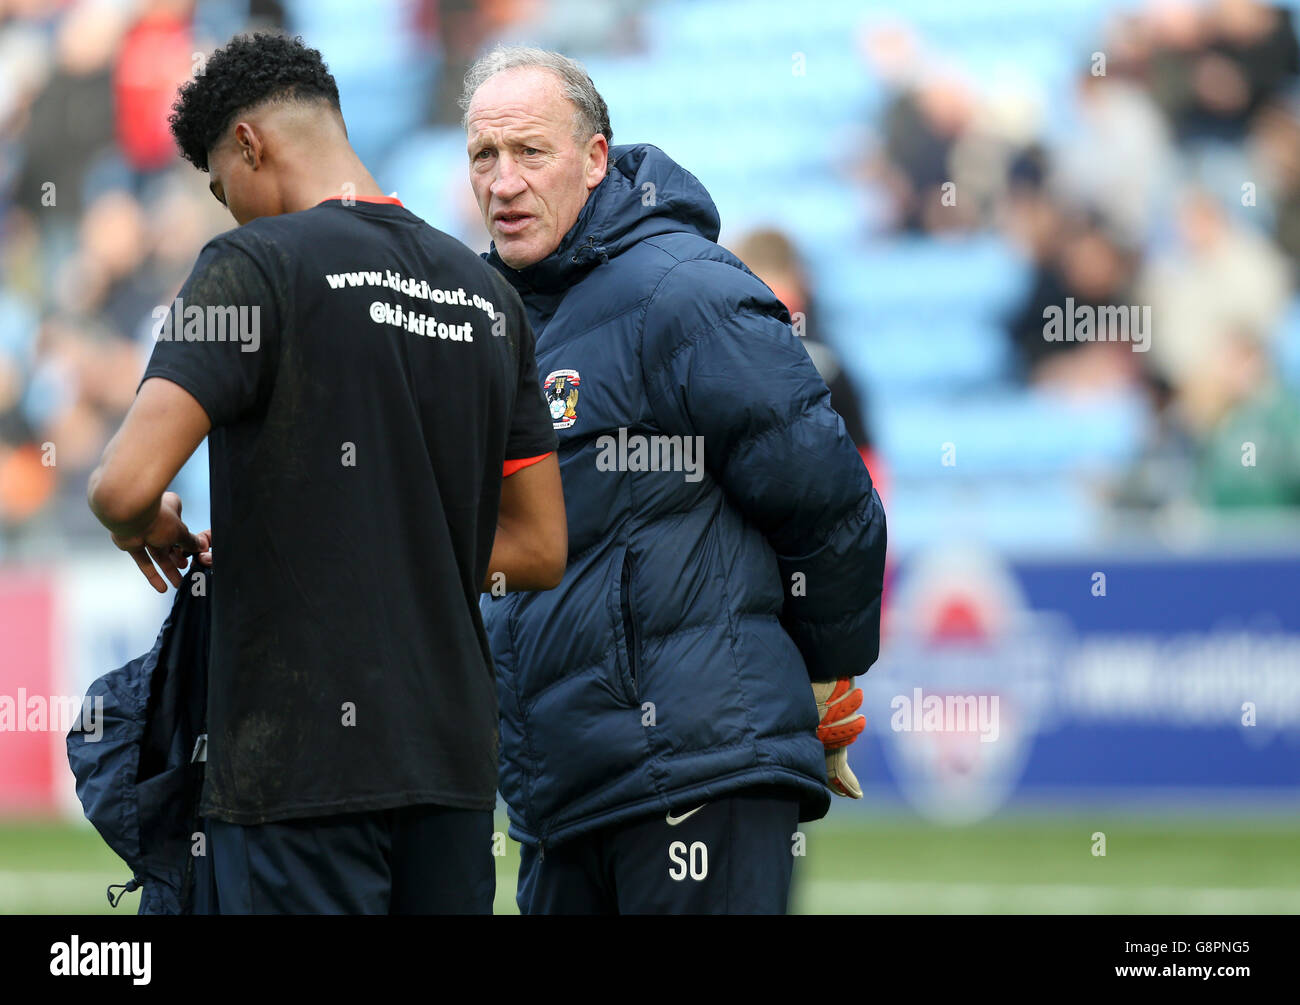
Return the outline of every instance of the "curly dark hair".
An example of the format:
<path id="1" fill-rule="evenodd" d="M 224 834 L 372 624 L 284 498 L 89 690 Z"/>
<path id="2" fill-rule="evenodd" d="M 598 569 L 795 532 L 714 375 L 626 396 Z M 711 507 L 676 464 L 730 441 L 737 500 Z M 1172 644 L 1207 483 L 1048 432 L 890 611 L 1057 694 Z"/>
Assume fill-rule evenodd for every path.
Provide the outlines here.
<path id="1" fill-rule="evenodd" d="M 238 35 L 210 55 L 202 73 L 182 86 L 169 119 L 171 130 L 183 157 L 204 172 L 208 170 L 207 154 L 237 114 L 268 100 L 287 101 L 327 101 L 337 111 L 340 107 L 337 85 L 317 49 L 308 48 L 301 38 L 261 31 L 251 35 Z"/>

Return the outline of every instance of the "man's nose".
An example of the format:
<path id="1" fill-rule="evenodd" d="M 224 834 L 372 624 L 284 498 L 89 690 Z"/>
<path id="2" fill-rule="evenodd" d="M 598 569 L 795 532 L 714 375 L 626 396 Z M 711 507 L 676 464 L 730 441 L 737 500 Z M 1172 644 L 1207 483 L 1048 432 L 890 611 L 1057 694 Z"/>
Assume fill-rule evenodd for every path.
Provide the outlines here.
<path id="1" fill-rule="evenodd" d="M 521 174 L 517 167 L 509 156 L 499 157 L 496 175 L 490 187 L 491 195 L 503 201 L 507 201 L 519 195 L 524 189 L 525 185 Z"/>

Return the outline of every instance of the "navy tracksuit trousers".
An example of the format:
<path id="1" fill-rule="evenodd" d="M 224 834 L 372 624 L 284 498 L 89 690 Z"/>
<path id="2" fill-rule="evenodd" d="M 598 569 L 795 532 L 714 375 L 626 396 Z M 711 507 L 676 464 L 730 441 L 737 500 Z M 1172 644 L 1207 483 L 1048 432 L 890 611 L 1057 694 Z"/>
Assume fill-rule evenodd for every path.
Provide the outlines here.
<path id="1" fill-rule="evenodd" d="M 492 854 L 493 812 L 420 805 L 387 810 L 346 814 L 246 826 L 208 819 L 207 823 L 219 914 L 491 914 L 495 891 L 495 864 Z"/>
<path id="2" fill-rule="evenodd" d="M 766 787 L 740 791 L 700 806 L 675 807 L 673 811 L 599 829 L 555 847 L 522 846 L 517 901 L 523 914 L 785 914 L 789 895 L 799 811 L 798 797 L 790 790 Z"/>

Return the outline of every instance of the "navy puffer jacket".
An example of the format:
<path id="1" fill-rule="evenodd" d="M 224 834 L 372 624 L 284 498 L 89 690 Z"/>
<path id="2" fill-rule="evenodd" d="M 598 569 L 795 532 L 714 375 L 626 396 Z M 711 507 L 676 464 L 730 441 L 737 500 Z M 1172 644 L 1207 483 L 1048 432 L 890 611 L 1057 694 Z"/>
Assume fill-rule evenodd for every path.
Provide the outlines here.
<path id="1" fill-rule="evenodd" d="M 748 786 L 778 784 L 798 791 L 804 820 L 823 817 L 830 799 L 810 682 L 865 673 L 877 657 L 886 529 L 878 494 L 782 304 L 737 258 L 715 243 L 720 221 L 711 197 L 694 177 L 652 145 L 612 147 L 610 169 L 553 255 L 521 271 L 508 268 L 492 249 L 487 258 L 520 293 L 535 331 L 538 365 L 556 428 L 569 528 L 568 568 L 559 587 L 546 592 L 483 597 L 483 613 L 498 671 L 502 750 L 500 784 L 517 840 L 555 845 L 596 827 L 709 800 Z M 703 444 L 702 467 L 689 448 Z"/>

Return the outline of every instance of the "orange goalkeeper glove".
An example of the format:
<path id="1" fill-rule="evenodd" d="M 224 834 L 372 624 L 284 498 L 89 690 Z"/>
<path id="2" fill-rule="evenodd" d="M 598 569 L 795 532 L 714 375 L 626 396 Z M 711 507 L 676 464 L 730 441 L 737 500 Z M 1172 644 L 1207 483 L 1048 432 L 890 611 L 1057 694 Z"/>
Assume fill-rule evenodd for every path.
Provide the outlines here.
<path id="1" fill-rule="evenodd" d="M 863 691 L 852 686 L 852 678 L 844 678 L 830 682 L 812 684 L 819 717 L 817 734 L 825 749 L 828 786 L 839 795 L 857 799 L 862 797 L 862 790 L 848 764 L 847 749 L 865 729 L 865 718 L 858 710 L 863 700 Z"/>

